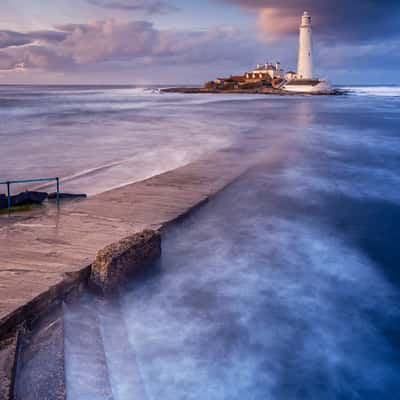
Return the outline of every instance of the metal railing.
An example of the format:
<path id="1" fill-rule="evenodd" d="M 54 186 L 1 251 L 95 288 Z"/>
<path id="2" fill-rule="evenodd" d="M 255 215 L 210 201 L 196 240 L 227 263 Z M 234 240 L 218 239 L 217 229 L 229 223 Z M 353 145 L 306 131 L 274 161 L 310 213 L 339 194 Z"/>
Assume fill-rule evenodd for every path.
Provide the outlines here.
<path id="1" fill-rule="evenodd" d="M 59 201 L 60 189 L 60 181 L 59 177 L 54 177 L 56 178 L 44 178 L 30 179 L 16 180 L 12 180 L 0 182 L 0 185 L 6 185 L 7 187 L 7 201 L 8 209 L 12 208 L 11 207 L 11 185 L 14 184 L 30 183 L 41 182 L 45 182 L 56 181 L 57 191 L 56 190 L 56 195 L 57 201 Z"/>

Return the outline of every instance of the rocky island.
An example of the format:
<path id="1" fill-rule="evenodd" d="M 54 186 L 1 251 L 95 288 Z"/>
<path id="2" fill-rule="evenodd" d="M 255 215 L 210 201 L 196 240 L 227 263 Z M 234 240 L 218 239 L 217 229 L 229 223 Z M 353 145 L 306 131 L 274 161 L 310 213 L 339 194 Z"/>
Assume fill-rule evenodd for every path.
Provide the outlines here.
<path id="1" fill-rule="evenodd" d="M 256 94 L 291 95 L 305 94 L 312 95 L 334 95 L 343 94 L 339 90 L 333 89 L 329 81 L 315 77 L 314 72 L 311 17 L 308 12 L 304 12 L 301 20 L 299 40 L 299 47 L 297 72 L 289 71 L 285 72 L 280 62 L 272 63 L 258 64 L 253 70 L 242 75 L 231 75 L 227 78 L 218 78 L 208 82 L 203 87 L 183 87 L 162 89 L 163 93 L 233 93 Z"/>
<path id="2" fill-rule="evenodd" d="M 258 82 L 251 83 L 245 82 L 238 82 L 236 79 L 236 75 L 223 80 L 217 79 L 219 80 L 207 82 L 204 86 L 196 87 L 174 87 L 162 89 L 161 92 L 166 93 L 198 94 L 205 93 L 212 93 L 216 94 L 220 93 L 231 94 L 256 94 L 289 96 L 300 95 L 339 95 L 344 94 L 344 91 L 337 89 L 331 89 L 324 91 L 309 92 L 307 91 L 291 91 L 281 88 L 278 83 L 269 82 L 265 80 L 261 80 Z"/>

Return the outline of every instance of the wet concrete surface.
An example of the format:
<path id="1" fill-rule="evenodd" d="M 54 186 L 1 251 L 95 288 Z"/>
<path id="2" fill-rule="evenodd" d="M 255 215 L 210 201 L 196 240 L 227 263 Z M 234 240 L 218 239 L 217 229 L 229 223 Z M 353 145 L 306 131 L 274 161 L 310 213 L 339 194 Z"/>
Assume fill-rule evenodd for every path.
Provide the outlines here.
<path id="1" fill-rule="evenodd" d="M 0 312 L 0 337 L 5 334 L 15 325 L 25 319 L 29 319 L 30 313 L 41 313 L 40 308 L 46 308 L 50 305 L 44 300 L 34 309 L 29 305 L 39 298 L 49 298 L 48 294 L 52 293 L 54 298 L 61 297 L 85 276 L 82 272 L 94 261 L 97 251 L 128 236 L 146 229 L 159 229 L 187 213 L 231 182 L 254 164 L 257 152 L 253 152 L 248 158 L 242 150 L 226 151 L 158 176 L 95 196 L 84 201 L 69 203 L 63 203 L 58 207 L 47 207 L 42 210 L 34 210 L 32 214 L 4 217 L 0 217 Z"/>

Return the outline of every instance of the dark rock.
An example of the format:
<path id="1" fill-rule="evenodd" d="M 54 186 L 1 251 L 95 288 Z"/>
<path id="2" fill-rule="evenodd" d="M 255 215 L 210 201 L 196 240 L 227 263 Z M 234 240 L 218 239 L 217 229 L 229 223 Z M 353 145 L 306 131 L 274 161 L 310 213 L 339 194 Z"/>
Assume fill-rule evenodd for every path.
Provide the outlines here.
<path id="1" fill-rule="evenodd" d="M 49 195 L 45 192 L 26 191 L 16 195 L 11 196 L 11 207 L 19 206 L 37 204 L 42 204 Z M 4 195 L 0 195 L 0 209 L 8 208 L 8 198 Z"/>
<path id="2" fill-rule="evenodd" d="M 46 192 L 39 192 L 27 191 L 19 194 L 11 198 L 11 202 L 12 206 L 26 205 L 33 204 L 42 204 L 45 199 L 49 196 Z"/>
<path id="3" fill-rule="evenodd" d="M 74 199 L 83 198 L 87 198 L 87 195 L 85 194 L 75 194 L 63 193 L 59 193 L 59 199 Z M 48 194 L 48 199 L 51 200 L 57 199 L 57 193 L 55 192 Z"/>
<path id="4" fill-rule="evenodd" d="M 3 195 L 5 194 L 0 194 L 0 210 L 3 209 L 7 208 L 8 207 L 7 196 Z"/>
<path id="5" fill-rule="evenodd" d="M 161 236 L 158 231 L 146 230 L 140 233 L 124 239 L 101 250 L 97 253 L 95 261 L 92 265 L 90 281 L 91 285 L 105 294 L 114 290 L 127 280 L 127 278 L 161 255 Z"/>

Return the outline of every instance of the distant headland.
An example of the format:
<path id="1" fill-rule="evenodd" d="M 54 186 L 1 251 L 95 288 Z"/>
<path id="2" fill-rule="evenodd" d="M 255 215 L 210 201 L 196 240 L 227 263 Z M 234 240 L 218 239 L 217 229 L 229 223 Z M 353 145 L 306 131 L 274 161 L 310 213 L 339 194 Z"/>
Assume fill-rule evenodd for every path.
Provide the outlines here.
<path id="1" fill-rule="evenodd" d="M 321 95 L 332 95 L 343 94 L 339 90 L 333 89 L 329 81 L 314 76 L 313 48 L 312 41 L 312 27 L 311 16 L 305 11 L 301 19 L 299 41 L 299 48 L 297 72 L 284 70 L 279 62 L 273 63 L 258 64 L 253 70 L 242 75 L 232 75 L 227 78 L 218 78 L 208 82 L 201 87 L 194 87 L 190 88 L 186 87 L 162 89 L 162 91 L 168 93 L 234 93 L 257 94 L 292 95 L 300 94 Z"/>

